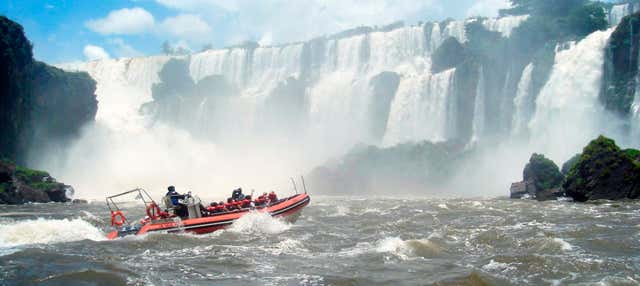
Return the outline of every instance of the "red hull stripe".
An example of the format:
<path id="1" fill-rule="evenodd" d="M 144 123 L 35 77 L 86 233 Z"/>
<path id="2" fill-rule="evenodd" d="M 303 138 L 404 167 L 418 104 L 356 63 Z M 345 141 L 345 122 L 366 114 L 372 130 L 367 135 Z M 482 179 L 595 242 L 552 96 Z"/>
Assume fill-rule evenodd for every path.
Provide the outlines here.
<path id="1" fill-rule="evenodd" d="M 232 218 L 216 221 L 208 221 L 201 223 L 186 223 L 182 226 L 174 226 L 178 223 L 171 223 L 171 227 L 163 227 L 161 226 L 154 229 L 152 224 L 150 228 L 144 228 L 139 233 L 163 231 L 170 232 L 174 232 L 191 231 L 198 232 L 204 228 L 209 228 L 213 227 L 216 229 L 222 228 L 231 224 L 249 211 L 244 211 L 233 214 Z M 295 212 L 305 206 L 310 202 L 310 198 L 306 195 L 301 199 L 283 208 L 279 208 L 268 213 L 272 216 L 276 216 Z M 296 199 L 291 199 L 283 202 L 293 201 Z M 267 208 L 267 209 L 276 207 L 278 205 Z"/>

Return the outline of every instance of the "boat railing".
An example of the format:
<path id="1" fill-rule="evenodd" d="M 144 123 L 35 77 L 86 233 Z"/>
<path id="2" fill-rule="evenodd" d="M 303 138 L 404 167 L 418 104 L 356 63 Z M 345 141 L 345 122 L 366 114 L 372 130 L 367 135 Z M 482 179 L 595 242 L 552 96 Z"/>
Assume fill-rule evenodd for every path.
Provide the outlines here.
<path id="1" fill-rule="evenodd" d="M 106 203 L 108 207 L 113 219 L 114 215 L 118 215 L 121 216 L 122 224 L 130 225 L 129 221 L 122 213 L 122 211 L 118 205 L 115 199 L 121 197 L 130 195 L 135 194 L 134 200 L 141 200 L 145 206 L 145 208 L 153 204 L 157 204 L 145 190 L 141 188 L 135 188 L 135 189 L 124 192 L 114 195 L 106 197 Z"/>

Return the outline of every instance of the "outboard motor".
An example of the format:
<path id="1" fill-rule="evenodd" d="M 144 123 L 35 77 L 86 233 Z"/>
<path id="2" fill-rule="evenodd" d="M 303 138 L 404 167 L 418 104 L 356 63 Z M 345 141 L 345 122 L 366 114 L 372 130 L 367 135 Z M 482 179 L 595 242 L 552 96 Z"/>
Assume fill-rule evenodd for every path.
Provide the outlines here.
<path id="1" fill-rule="evenodd" d="M 202 217 L 202 215 L 200 207 L 201 202 L 199 198 L 198 197 L 190 196 L 183 201 L 186 205 L 189 219 Z"/>

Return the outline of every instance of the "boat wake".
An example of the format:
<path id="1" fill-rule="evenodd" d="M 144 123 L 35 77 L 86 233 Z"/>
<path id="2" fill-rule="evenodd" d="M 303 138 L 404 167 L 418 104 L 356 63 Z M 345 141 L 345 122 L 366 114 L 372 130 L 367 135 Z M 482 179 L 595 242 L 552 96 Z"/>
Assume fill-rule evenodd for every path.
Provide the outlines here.
<path id="1" fill-rule="evenodd" d="M 278 218 L 275 218 L 268 214 L 263 212 L 253 212 L 253 211 L 237 219 L 228 230 L 232 232 L 239 233 L 256 234 L 254 233 L 271 234 L 278 234 L 286 231 L 292 228 L 290 224 Z"/>
<path id="2" fill-rule="evenodd" d="M 100 241 L 106 239 L 103 231 L 86 221 L 80 218 L 70 219 L 49 219 L 39 218 L 32 220 L 24 220 L 0 225 L 0 248 L 10 248 L 24 245 L 37 244 L 50 244 L 73 241 L 86 240 Z"/>

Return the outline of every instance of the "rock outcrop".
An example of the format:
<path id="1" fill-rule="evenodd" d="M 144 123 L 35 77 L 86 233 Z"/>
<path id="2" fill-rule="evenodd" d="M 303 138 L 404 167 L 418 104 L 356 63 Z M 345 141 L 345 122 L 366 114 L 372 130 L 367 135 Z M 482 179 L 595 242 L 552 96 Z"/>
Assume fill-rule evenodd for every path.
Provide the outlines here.
<path id="1" fill-rule="evenodd" d="M 22 26 L 0 15 L 0 152 L 0 156 L 9 158 L 19 163 L 24 162 L 28 151 L 32 148 L 52 142 L 59 139 L 67 139 L 77 134 L 81 126 L 86 123 L 94 120 L 97 110 L 97 102 L 95 93 L 96 83 L 87 73 L 79 73 L 65 72 L 57 68 L 38 62 L 33 59 L 31 44 L 24 34 Z"/>
<path id="2" fill-rule="evenodd" d="M 629 149 L 627 150 L 622 150 L 616 145 L 614 141 L 601 135 L 600 137 L 592 141 L 584 149 L 578 161 L 569 172 L 563 186 L 568 196 L 572 197 L 576 201 L 584 201 L 604 199 L 610 200 L 631 199 L 635 199 L 640 198 L 640 163 L 637 159 L 638 150 Z"/>
<path id="3" fill-rule="evenodd" d="M 636 76 L 638 73 L 638 55 L 640 51 L 640 12 L 623 18 L 611 35 L 607 46 L 605 59 L 603 84 L 600 95 L 600 99 L 606 108 L 624 116 L 629 114 L 636 90 Z"/>
<path id="4" fill-rule="evenodd" d="M 0 160 L 0 204 L 20 204 L 32 202 L 42 203 L 53 202 L 68 202 L 74 191 L 72 187 L 56 181 L 47 172 L 29 169 L 17 165 L 7 160 Z"/>
<path id="5" fill-rule="evenodd" d="M 449 142 L 433 143 L 424 141 L 413 143 L 406 143 L 384 148 L 373 146 L 358 146 L 337 160 L 325 164 L 312 170 L 310 174 L 306 176 L 308 185 L 324 194 L 384 194 L 393 189 L 400 194 L 408 194 L 415 193 L 422 194 L 432 192 L 440 194 L 452 178 L 455 170 L 460 167 L 462 158 L 466 156 L 464 145 Z"/>
<path id="6" fill-rule="evenodd" d="M 511 198 L 517 198 L 530 197 L 542 201 L 555 199 L 563 195 L 563 191 L 561 187 L 563 177 L 557 165 L 552 161 L 548 159 L 543 155 L 534 153 L 531 157 L 523 172 L 523 181 L 511 184 Z"/>

